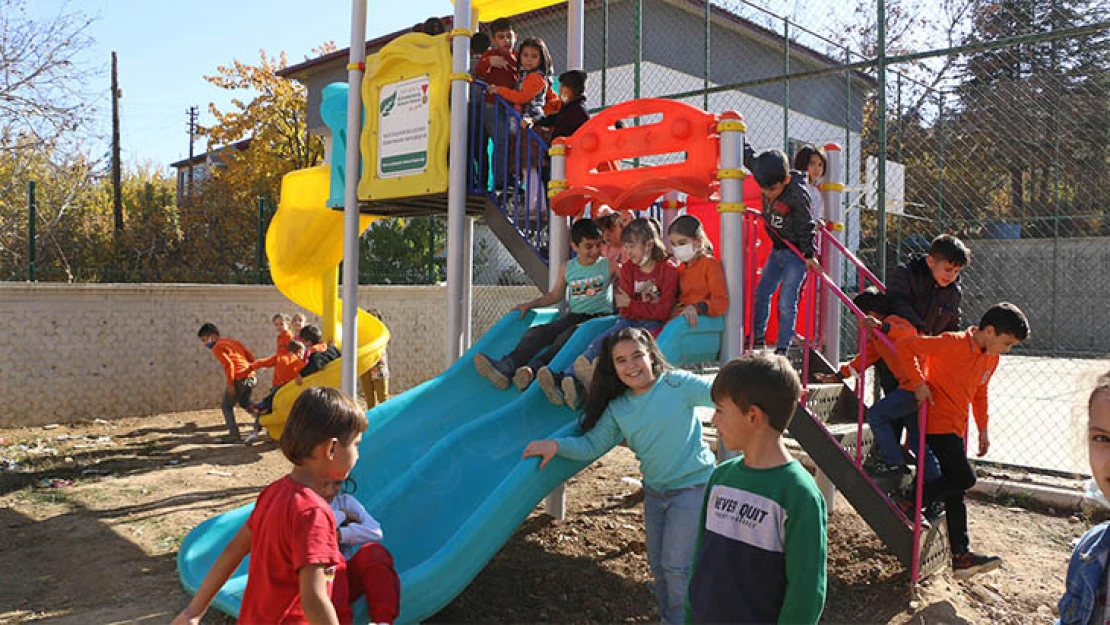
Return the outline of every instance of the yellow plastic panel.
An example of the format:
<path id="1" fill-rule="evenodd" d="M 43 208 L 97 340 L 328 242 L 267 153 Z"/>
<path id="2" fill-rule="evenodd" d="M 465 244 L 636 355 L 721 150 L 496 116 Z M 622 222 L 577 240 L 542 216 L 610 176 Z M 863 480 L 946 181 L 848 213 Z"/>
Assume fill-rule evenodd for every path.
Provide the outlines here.
<path id="1" fill-rule="evenodd" d="M 343 212 L 327 208 L 325 203 L 329 194 L 330 167 L 324 166 L 290 172 L 283 178 L 279 208 L 267 230 L 266 248 L 274 284 L 291 301 L 318 315 L 334 311 L 334 334 L 337 344 L 341 336 L 342 302 L 337 299 L 336 269 L 343 256 Z M 286 419 L 295 399 L 304 389 L 316 386 L 341 387 L 341 367 L 339 359 L 318 372 L 306 378 L 302 386 L 290 381 L 275 394 L 272 413 L 261 417 L 260 422 L 275 440 L 280 438 Z M 360 309 L 358 313 L 358 348 L 350 351 L 340 344 L 344 359 L 354 352 L 358 359 L 357 369 L 360 375 L 368 370 L 380 359 L 386 348 L 390 335 L 388 330 L 381 321 Z M 375 220 L 375 216 L 361 215 L 360 233 Z"/>
<path id="2" fill-rule="evenodd" d="M 410 197 L 446 192 L 448 185 L 448 148 L 450 125 L 449 97 L 451 64 L 450 42 L 445 35 L 434 37 L 418 33 L 409 33 L 397 38 L 367 59 L 362 89 L 366 121 L 360 140 L 363 168 L 358 188 L 359 200 L 380 200 Z"/>
<path id="3" fill-rule="evenodd" d="M 551 6 L 565 3 L 558 0 L 471 0 L 472 10 L 482 22 L 486 22 L 503 17 L 508 17 Z"/>

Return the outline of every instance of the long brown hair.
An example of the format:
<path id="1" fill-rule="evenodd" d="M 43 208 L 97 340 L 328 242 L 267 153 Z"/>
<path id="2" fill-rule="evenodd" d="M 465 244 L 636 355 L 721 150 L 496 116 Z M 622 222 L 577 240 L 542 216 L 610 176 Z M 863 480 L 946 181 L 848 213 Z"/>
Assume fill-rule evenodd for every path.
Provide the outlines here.
<path id="1" fill-rule="evenodd" d="M 630 388 L 618 377 L 613 360 L 612 351 L 617 344 L 624 341 L 633 341 L 645 350 L 652 362 L 652 370 L 657 382 L 664 373 L 672 369 L 649 332 L 640 328 L 624 328 L 604 338 L 595 371 L 592 379 L 580 424 L 581 431 L 585 433 L 595 426 L 611 401 L 624 394 Z"/>
<path id="2" fill-rule="evenodd" d="M 656 227 L 646 218 L 636 218 L 627 224 L 621 234 L 621 243 L 633 243 L 642 242 L 650 246 L 649 256 L 653 261 L 658 262 L 666 260 L 668 255 L 665 245 L 662 240 L 660 230 Z"/>

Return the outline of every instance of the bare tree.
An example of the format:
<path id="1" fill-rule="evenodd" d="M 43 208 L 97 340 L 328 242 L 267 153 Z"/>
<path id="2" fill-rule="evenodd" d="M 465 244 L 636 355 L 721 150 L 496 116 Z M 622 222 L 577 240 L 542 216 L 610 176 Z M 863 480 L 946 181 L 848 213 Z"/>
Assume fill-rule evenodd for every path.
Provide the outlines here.
<path id="1" fill-rule="evenodd" d="M 7 152 L 19 149 L 31 149 L 56 140 L 87 126 L 95 110 L 85 82 L 96 73 L 82 67 L 80 57 L 94 42 L 88 32 L 92 19 L 63 5 L 52 18 L 38 20 L 27 13 L 27 0 L 0 0 L 0 151 Z"/>

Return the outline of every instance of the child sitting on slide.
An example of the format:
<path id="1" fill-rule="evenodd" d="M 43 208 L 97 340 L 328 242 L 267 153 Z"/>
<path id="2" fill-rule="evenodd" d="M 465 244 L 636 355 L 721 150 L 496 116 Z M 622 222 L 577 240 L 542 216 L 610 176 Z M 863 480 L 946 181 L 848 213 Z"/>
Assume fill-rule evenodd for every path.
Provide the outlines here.
<path id="1" fill-rule="evenodd" d="M 580 218 L 572 225 L 571 232 L 572 247 L 577 257 L 568 261 L 562 267 L 559 280 L 547 294 L 514 307 L 522 318 L 530 309 L 555 305 L 565 297 L 568 304 L 568 312 L 557 320 L 530 328 L 510 353 L 496 360 L 482 353 L 475 354 L 474 361 L 476 369 L 499 389 L 508 388 L 510 378 L 521 391 L 533 381 L 536 370 L 547 365 L 581 324 L 595 317 L 612 314 L 613 296 L 608 259 L 600 257 L 602 232 L 593 220 Z"/>
<path id="2" fill-rule="evenodd" d="M 613 295 L 621 316 L 612 328 L 594 340 L 587 349 L 573 364 L 560 373 L 553 372 L 547 367 L 540 368 L 535 377 L 550 403 L 577 408 L 592 377 L 594 365 L 604 338 L 625 328 L 641 328 L 657 334 L 670 317 L 676 301 L 678 286 L 678 271 L 670 262 L 658 228 L 645 218 L 636 218 L 622 231 L 622 243 L 629 252 L 630 260 L 621 267 L 620 287 Z"/>
<path id="3" fill-rule="evenodd" d="M 340 352 L 336 346 L 324 343 L 322 333 L 316 325 L 309 325 L 302 328 L 299 339 L 306 344 L 308 353 L 306 364 L 294 381 L 299 385 L 303 384 L 303 379 L 323 369 L 326 365 L 340 357 Z"/>
<path id="4" fill-rule="evenodd" d="M 683 215 L 676 218 L 668 228 L 668 236 L 675 259 L 679 261 L 679 298 L 673 313 L 674 317 L 683 316 L 691 328 L 697 327 L 698 315 L 717 317 L 724 315 L 730 305 L 722 264 L 712 254 L 712 247 L 698 218 L 691 215 Z"/>
<path id="5" fill-rule="evenodd" d="M 335 518 L 340 551 L 346 560 L 347 601 L 352 602 L 365 595 L 368 604 L 370 621 L 377 624 L 392 623 L 399 613 L 400 601 L 400 583 L 395 570 L 393 557 L 381 543 L 383 536 L 381 525 L 370 515 L 362 504 L 347 491 L 354 492 L 354 479 L 349 477 L 344 481 L 336 481 L 330 484 L 323 496 L 329 503 Z"/>
<path id="6" fill-rule="evenodd" d="M 247 406 L 246 410 L 255 416 L 254 432 L 246 438 L 244 442 L 249 445 L 259 438 L 261 428 L 258 416 L 272 412 L 273 399 L 279 389 L 289 382 L 294 380 L 306 365 L 305 358 L 307 350 L 304 344 L 295 340 L 290 340 L 281 352 L 265 359 L 257 360 L 251 363 L 250 368 L 252 372 L 262 368 L 272 367 L 274 370 L 270 392 L 261 401 Z"/>

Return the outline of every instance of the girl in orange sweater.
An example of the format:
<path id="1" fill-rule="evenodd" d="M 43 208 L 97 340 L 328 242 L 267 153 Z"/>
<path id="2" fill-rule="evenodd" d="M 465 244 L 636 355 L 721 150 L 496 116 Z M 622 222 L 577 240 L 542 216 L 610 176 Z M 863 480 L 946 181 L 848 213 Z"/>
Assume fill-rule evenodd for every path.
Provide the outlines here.
<path id="1" fill-rule="evenodd" d="M 522 116 L 536 119 L 544 117 L 544 108 L 550 88 L 551 56 L 544 41 L 536 36 L 522 40 L 517 52 L 520 74 L 515 90 L 491 85 L 489 91 L 512 104 Z M 525 170 L 527 215 L 537 215 L 542 220 L 546 212 L 546 191 L 540 171 L 544 155 L 540 150 L 530 149 L 531 143 L 526 140 L 523 144 L 524 153 L 511 157 L 510 168 L 520 171 Z"/>
<path id="2" fill-rule="evenodd" d="M 712 247 L 699 220 L 691 215 L 683 215 L 676 218 L 668 228 L 668 238 L 675 257 L 679 262 L 679 295 L 672 317 L 683 316 L 691 328 L 696 327 L 699 315 L 714 317 L 723 315 L 728 309 L 729 301 L 723 268 L 719 260 L 712 255 Z"/>

